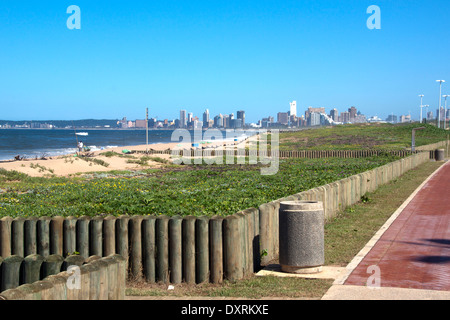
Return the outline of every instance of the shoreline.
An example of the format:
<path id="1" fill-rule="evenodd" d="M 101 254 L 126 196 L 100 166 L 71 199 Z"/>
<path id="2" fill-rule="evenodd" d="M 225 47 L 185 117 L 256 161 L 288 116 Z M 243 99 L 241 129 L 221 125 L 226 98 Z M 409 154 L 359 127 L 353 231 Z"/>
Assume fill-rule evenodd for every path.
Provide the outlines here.
<path id="1" fill-rule="evenodd" d="M 48 131 L 57 130 L 63 130 L 74 131 L 74 129 L 80 131 L 90 131 L 101 130 L 112 131 L 110 130 L 125 131 L 127 130 L 132 131 L 146 131 L 146 128 L 137 127 L 127 128 L 120 128 L 86 127 L 64 128 L 6 128 L 0 127 L 0 130 L 50 130 Z M 148 128 L 148 131 L 173 131 L 178 130 L 181 128 Z M 241 130 L 244 132 L 251 132 L 260 130 L 262 128 L 247 128 L 243 129 L 230 129 L 233 130 Z M 228 130 L 231 128 L 202 128 L 201 131 L 203 132 L 211 129 L 224 130 Z M 184 128 L 181 130 L 185 130 L 192 131 L 199 130 L 201 129 Z"/>
<path id="2" fill-rule="evenodd" d="M 29 160 L 38 160 L 43 157 L 48 158 L 55 158 L 61 156 L 65 156 L 73 154 L 77 152 L 77 148 L 74 145 L 70 146 L 66 146 L 62 145 L 54 149 L 26 150 L 20 150 L 9 152 L 0 158 L 0 163 L 15 161 L 15 157 L 19 156 Z M 141 140 L 139 144 L 125 145 L 122 146 L 110 140 L 111 145 L 103 145 L 96 143 L 87 143 L 86 146 L 90 148 L 92 152 L 103 151 L 107 151 L 111 149 L 122 148 L 126 148 L 128 149 L 136 147 L 142 150 L 142 146 L 145 145 Z M 209 129 L 195 130 L 182 129 L 190 134 L 189 140 L 193 140 L 194 143 L 201 144 L 208 142 L 209 147 L 211 139 L 202 139 L 204 134 Z M 163 139 L 156 138 L 151 140 L 165 140 L 167 141 L 157 142 L 153 141 L 148 143 L 148 148 L 158 150 L 160 145 L 170 145 L 171 149 L 179 143 L 166 140 L 171 138 L 168 136 L 164 136 Z M 239 130 L 237 132 L 239 141 L 252 137 L 259 134 L 258 130 Z M 73 129 L 61 128 L 48 129 L 30 128 L 0 128 L 2 130 L 13 130 L 11 131 L 24 130 L 51 131 L 73 131 Z M 127 129 L 97 128 L 82 128 L 86 131 L 146 131 L 136 128 Z M 230 137 L 218 128 L 221 134 L 219 140 L 211 140 L 215 142 L 233 142 L 234 136 Z M 175 130 L 167 129 L 155 129 L 148 129 L 153 132 L 175 132 Z M 179 134 L 179 138 L 185 139 L 183 132 Z M 187 143 L 187 148 L 192 147 Z M 82 130 L 79 130 L 78 134 L 82 133 Z M 200 139 L 197 138 L 200 131 Z M 80 135 L 80 140 L 84 140 Z M 211 135 L 215 137 L 214 132 Z"/>
<path id="3" fill-rule="evenodd" d="M 216 148 L 220 146 L 224 146 L 226 144 L 233 144 L 234 147 L 236 141 L 228 140 L 202 140 L 199 142 L 195 142 L 198 146 L 194 147 L 191 143 L 173 142 L 158 142 L 146 144 L 119 146 L 108 146 L 99 148 L 95 146 L 85 146 L 92 149 L 86 152 L 97 154 L 109 151 L 119 152 L 123 151 L 118 149 L 124 149 L 136 151 L 153 150 L 157 151 L 177 149 L 181 148 L 188 149 L 199 149 L 206 146 Z M 58 150 L 67 150 L 67 152 L 62 151 L 58 151 L 58 154 L 52 154 L 52 151 L 35 151 L 32 156 L 19 153 L 15 156 L 21 156 L 25 158 L 18 160 L 13 158 L 5 159 L 0 159 L 0 164 L 5 163 L 19 161 L 33 161 L 40 160 L 43 158 L 54 158 L 71 156 L 78 153 L 76 147 L 71 148 L 57 149 Z M 255 136 L 245 136 L 247 137 L 237 141 L 239 144 Z M 41 157 L 37 155 L 41 153 Z M 69 149 L 73 149 L 70 152 Z"/>
<path id="4" fill-rule="evenodd" d="M 90 156 L 85 158 L 77 156 L 77 153 L 70 153 L 65 155 L 53 156 L 49 156 L 44 159 L 39 159 L 7 160 L 0 160 L 0 168 L 10 171 L 15 171 L 27 174 L 33 177 L 57 176 L 66 177 L 93 172 L 105 172 L 114 170 L 127 171 L 133 171 L 151 168 L 158 168 L 165 165 L 157 161 L 148 160 L 148 165 L 142 165 L 130 162 L 132 156 L 136 161 L 143 157 L 153 155 L 141 154 L 131 154 L 126 157 L 123 151 L 125 150 L 142 152 L 148 150 L 162 151 L 167 150 L 205 149 L 230 148 L 241 148 L 252 141 L 258 138 L 258 134 L 256 134 L 237 141 L 223 140 L 210 141 L 210 143 L 202 144 L 199 143 L 197 147 L 192 147 L 192 143 L 175 142 L 134 145 L 119 147 L 113 147 L 101 150 L 97 150 L 83 153 Z M 161 158 L 168 161 L 172 160 L 171 154 L 155 154 L 153 157 Z M 120 154 L 116 156 L 108 157 L 102 154 L 107 152 L 114 152 Z M 99 164 L 102 162 L 108 166 Z"/>

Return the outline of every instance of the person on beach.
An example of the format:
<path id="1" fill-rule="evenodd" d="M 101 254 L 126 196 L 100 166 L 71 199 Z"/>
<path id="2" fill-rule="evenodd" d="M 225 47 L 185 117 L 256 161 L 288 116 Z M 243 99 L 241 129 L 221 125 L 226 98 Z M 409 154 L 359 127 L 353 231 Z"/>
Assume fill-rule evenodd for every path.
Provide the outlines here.
<path id="1" fill-rule="evenodd" d="M 83 152 L 83 149 L 84 145 L 82 141 L 81 140 L 78 144 L 78 148 L 79 152 Z"/>

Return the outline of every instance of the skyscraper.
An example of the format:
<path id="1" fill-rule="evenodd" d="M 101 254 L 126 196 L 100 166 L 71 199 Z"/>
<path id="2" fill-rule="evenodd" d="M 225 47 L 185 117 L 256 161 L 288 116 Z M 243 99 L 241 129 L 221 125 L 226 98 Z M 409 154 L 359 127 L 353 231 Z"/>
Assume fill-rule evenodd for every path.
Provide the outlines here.
<path id="1" fill-rule="evenodd" d="M 230 126 L 230 116 L 228 115 L 223 115 L 223 127 L 225 128 L 229 128 Z"/>
<path id="2" fill-rule="evenodd" d="M 350 121 L 350 112 L 341 112 L 340 118 L 340 122 L 345 123 L 349 123 Z"/>
<path id="3" fill-rule="evenodd" d="M 317 126 L 321 125 L 321 113 L 316 112 L 312 112 L 309 117 L 308 120 L 308 125 L 311 126 Z"/>
<path id="4" fill-rule="evenodd" d="M 294 102 L 290 102 L 290 114 L 288 115 L 293 116 L 291 115 L 296 116 L 297 116 L 297 110 L 296 101 L 292 101 Z"/>
<path id="5" fill-rule="evenodd" d="M 338 110 L 335 108 L 330 111 L 330 116 L 334 121 L 338 122 L 339 118 Z"/>
<path id="6" fill-rule="evenodd" d="M 350 115 L 350 122 L 354 122 L 355 119 L 357 114 L 357 110 L 356 107 L 352 106 L 352 107 L 348 109 L 348 111 Z"/>
<path id="7" fill-rule="evenodd" d="M 180 118 L 179 127 L 182 128 L 186 128 L 186 110 L 181 110 L 180 113 Z"/>
<path id="8" fill-rule="evenodd" d="M 203 114 L 203 127 L 204 127 L 208 128 L 209 126 L 209 119 L 210 121 L 209 111 L 207 108 Z"/>
<path id="9" fill-rule="evenodd" d="M 222 114 L 220 114 L 215 117 L 214 118 L 214 125 L 217 129 L 218 128 L 224 127 L 224 119 Z"/>
<path id="10" fill-rule="evenodd" d="M 245 125 L 245 111 L 241 110 L 242 111 L 237 111 L 237 119 L 241 119 L 242 121 L 242 127 L 246 126 Z"/>
<path id="11" fill-rule="evenodd" d="M 325 108 L 323 107 L 317 108 L 309 107 L 305 112 L 305 119 L 308 119 L 311 113 L 326 113 Z"/>
<path id="12" fill-rule="evenodd" d="M 305 119 L 308 125 L 311 125 L 311 120 L 310 118 L 312 113 L 316 113 L 320 115 L 321 114 L 326 112 L 324 107 L 317 108 L 309 107 L 305 112 Z M 317 122 L 316 120 L 318 119 L 314 119 L 312 122 L 312 123 L 316 123 Z M 320 123 L 320 118 L 319 120 L 319 125 Z"/>
<path id="13" fill-rule="evenodd" d="M 281 124 L 287 125 L 289 121 L 289 117 L 287 112 L 279 112 L 277 115 L 277 121 L 280 125 Z"/>

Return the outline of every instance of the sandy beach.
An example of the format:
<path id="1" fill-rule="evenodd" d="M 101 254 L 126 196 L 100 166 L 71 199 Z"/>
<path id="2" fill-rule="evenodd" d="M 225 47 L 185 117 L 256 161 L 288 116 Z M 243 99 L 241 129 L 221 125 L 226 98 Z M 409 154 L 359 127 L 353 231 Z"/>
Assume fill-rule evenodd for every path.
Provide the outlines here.
<path id="1" fill-rule="evenodd" d="M 164 165 L 160 162 L 148 160 L 148 165 L 143 165 L 129 162 L 134 160 L 138 160 L 144 156 L 156 157 L 171 161 L 171 154 L 153 154 L 148 155 L 140 153 L 135 153 L 131 154 L 127 157 L 122 157 L 118 155 L 109 157 L 101 155 L 109 151 L 124 155 L 124 150 L 135 151 L 144 151 L 152 149 L 157 151 L 182 149 L 192 149 L 191 144 L 183 143 L 165 143 L 163 144 L 140 145 L 134 146 L 117 147 L 81 154 L 85 155 L 89 154 L 86 161 L 76 154 L 71 154 L 55 157 L 49 157 L 45 159 L 28 159 L 13 161 L 4 161 L 0 162 L 0 167 L 9 171 L 13 170 L 27 174 L 33 177 L 41 177 L 54 175 L 68 177 L 68 176 L 92 172 L 105 172 L 115 170 L 140 170 L 148 168 L 157 168 Z M 213 142 L 204 145 L 200 145 L 198 148 L 222 148 L 227 149 L 242 148 L 251 141 L 255 141 L 257 137 L 256 135 L 239 142 L 228 142 L 224 143 L 223 141 Z M 101 161 L 108 164 L 108 166 L 100 165 Z M 100 161 L 91 161 L 95 159 Z"/>

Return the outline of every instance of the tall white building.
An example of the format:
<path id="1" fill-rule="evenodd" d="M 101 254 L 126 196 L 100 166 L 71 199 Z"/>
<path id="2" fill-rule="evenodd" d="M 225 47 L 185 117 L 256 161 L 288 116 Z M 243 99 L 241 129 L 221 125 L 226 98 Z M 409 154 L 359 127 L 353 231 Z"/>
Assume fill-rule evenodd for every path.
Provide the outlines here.
<path id="1" fill-rule="evenodd" d="M 290 102 L 290 114 L 288 115 L 293 116 L 291 115 L 297 116 L 297 110 L 296 101 L 292 101 L 294 102 Z"/>
<path id="2" fill-rule="evenodd" d="M 314 112 L 310 114 L 309 121 L 308 125 L 311 126 L 317 126 L 321 125 L 321 114 L 316 112 Z"/>

